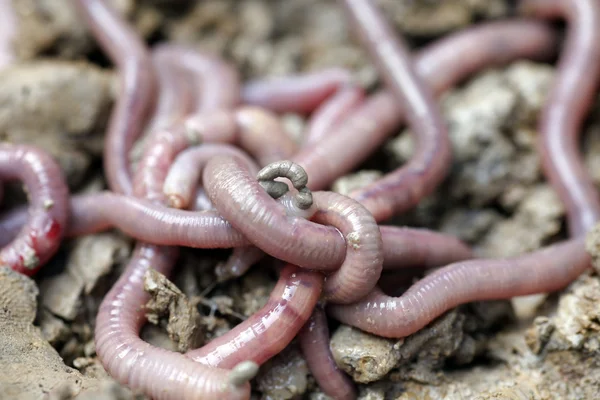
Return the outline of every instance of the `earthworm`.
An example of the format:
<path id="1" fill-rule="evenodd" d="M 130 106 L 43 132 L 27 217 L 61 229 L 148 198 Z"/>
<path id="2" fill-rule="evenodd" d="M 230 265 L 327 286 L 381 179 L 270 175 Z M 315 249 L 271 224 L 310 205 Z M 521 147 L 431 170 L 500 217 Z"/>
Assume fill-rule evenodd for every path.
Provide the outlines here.
<path id="1" fill-rule="evenodd" d="M 514 19 L 498 22 L 488 22 L 447 36 L 436 41 L 417 54 L 414 61 L 416 70 L 438 95 L 479 70 L 523 58 L 538 59 L 547 59 L 553 55 L 557 41 L 556 33 L 545 24 L 540 22 Z M 376 150 L 403 120 L 403 105 L 396 100 L 389 90 L 381 90 L 368 98 L 342 123 L 320 141 L 302 148 L 291 160 L 301 165 L 310 177 L 309 188 L 314 191 L 325 189 L 338 177 L 349 172 Z"/>
<path id="2" fill-rule="evenodd" d="M 243 383 L 237 382 L 235 373 L 193 362 L 180 354 L 153 346 L 143 341 L 139 336 L 139 332 L 146 320 L 143 306 L 150 297 L 144 290 L 143 281 L 145 273 L 150 266 L 162 273 L 169 273 L 176 253 L 174 248 L 147 246 L 139 243 L 134 252 L 134 256 L 123 274 L 105 297 L 100 307 L 96 321 L 95 335 L 96 353 L 111 376 L 121 383 L 127 385 L 134 390 L 140 390 L 156 399 L 250 399 L 250 386 L 247 382 Z M 231 382 L 229 373 L 233 375 L 235 385 Z"/>
<path id="3" fill-rule="evenodd" d="M 202 171 L 208 160 L 216 155 L 221 155 L 225 154 L 237 157 L 245 163 L 246 167 L 253 175 L 259 171 L 256 165 L 247 154 L 235 147 L 224 144 L 203 144 L 203 145 L 192 147 L 181 152 L 175 159 L 172 164 L 164 181 L 163 192 L 167 197 L 169 206 L 181 209 L 187 209 L 194 198 L 198 184 L 199 184 Z"/>
<path id="4" fill-rule="evenodd" d="M 161 47 L 153 49 L 152 55 L 154 70 L 155 68 L 158 85 L 158 94 L 155 108 L 146 128 L 146 132 L 153 132 L 158 130 L 167 128 L 183 118 L 192 111 L 194 104 L 194 94 L 188 82 L 189 76 L 183 72 L 172 66 L 160 51 Z"/>
<path id="5" fill-rule="evenodd" d="M 55 160 L 47 153 L 34 147 L 23 145 L 16 145 L 4 143 L 0 145 L 0 178 L 2 182 L 13 180 L 21 180 L 26 188 L 30 205 L 25 218 L 27 222 L 23 225 L 12 241 L 0 249 L 0 265 L 9 267 L 16 271 L 29 276 L 34 275 L 56 252 L 60 246 L 68 221 L 68 188 L 61 169 Z"/>
<path id="6" fill-rule="evenodd" d="M 343 0 L 342 4 L 363 46 L 371 56 L 383 80 L 391 92 L 404 106 L 407 120 L 414 134 L 415 146 L 415 153 L 407 164 L 374 183 L 353 192 L 351 196 L 364 205 L 374 216 L 377 221 L 384 220 L 417 204 L 421 198 L 432 192 L 445 177 L 451 163 L 451 145 L 445 122 L 431 90 L 414 67 L 408 46 L 392 29 L 390 25 L 374 3 L 368 0 Z"/>
<path id="7" fill-rule="evenodd" d="M 12 63 L 15 58 L 13 47 L 13 43 L 17 30 L 17 17 L 13 8 L 11 0 L 0 0 L 0 69 Z"/>
<path id="8" fill-rule="evenodd" d="M 350 72 L 341 68 L 330 68 L 328 69 L 300 75 L 280 77 L 250 81 L 243 86 L 242 95 L 243 102 L 279 113 L 284 112 L 293 112 L 303 114 L 309 113 L 344 85 L 351 83 L 352 77 Z"/>
<path id="9" fill-rule="evenodd" d="M 342 195 L 332 192 L 314 192 L 314 198 L 317 211 L 312 220 L 317 223 L 330 225 L 339 229 L 346 239 L 346 256 L 339 269 L 332 274 L 328 276 L 324 285 L 323 294 L 327 300 L 337 303 L 351 303 L 364 297 L 374 288 L 382 272 L 383 256 L 383 245 L 379 227 L 371 214 L 361 205 L 354 200 Z"/>
<path id="10" fill-rule="evenodd" d="M 324 289 L 325 295 L 333 301 L 345 303 L 355 301 L 366 295 L 375 285 L 381 272 L 383 260 L 382 241 L 378 226 L 367 210 L 355 201 L 344 196 L 331 192 L 313 193 L 317 213 L 311 218 L 316 224 L 293 216 L 287 215 L 247 172 L 238 160 L 223 155 L 210 160 L 205 169 L 204 176 L 205 188 L 217 210 L 237 229 L 259 248 L 272 256 L 305 268 L 324 269 L 332 265 L 332 259 L 339 260 L 335 266 L 340 268 L 328 277 Z M 334 257 L 339 248 L 346 250 L 342 257 Z M 333 225 L 336 229 L 317 224 Z M 304 181 L 294 183 L 302 185 Z M 328 248 L 322 245 L 328 243 Z"/>
<path id="11" fill-rule="evenodd" d="M 232 225 L 246 236 L 253 244 L 274 257 L 305 268 L 337 269 L 342 263 L 346 248 L 344 239 L 337 229 L 316 224 L 303 219 L 287 215 L 284 210 L 259 184 L 248 172 L 237 159 L 226 157 L 214 157 L 206 166 L 203 176 L 204 186 L 212 202 L 221 215 L 225 217 Z"/>
<path id="12" fill-rule="evenodd" d="M 359 86 L 353 85 L 348 85 L 342 87 L 313 112 L 309 120 L 303 136 L 303 147 L 318 142 L 334 128 L 339 123 L 348 117 L 364 99 L 365 95 L 364 89 Z"/>
<path id="13" fill-rule="evenodd" d="M 322 391 L 327 395 L 338 400 L 349 400 L 356 399 L 357 395 L 355 386 L 349 377 L 342 371 L 338 367 L 331 352 L 330 345 L 329 329 L 326 315 L 322 306 L 319 303 L 314 309 L 310 318 L 298 335 L 299 344 L 305 359 L 312 374 Z"/>
<path id="14" fill-rule="evenodd" d="M 120 80 L 120 91 L 110 119 L 104 147 L 104 167 L 108 183 L 111 190 L 121 193 L 128 194 L 132 193 L 132 181 L 129 162 L 129 154 L 134 142 L 143 132 L 143 125 L 151 112 L 154 105 L 153 99 L 156 91 L 156 80 L 151 57 L 144 42 L 135 31 L 105 0 L 77 0 L 76 3 L 89 28 L 104 50 L 118 67 Z"/>
<path id="15" fill-rule="evenodd" d="M 543 170 L 546 176 L 559 195 L 567 210 L 570 234 L 575 236 L 585 234 L 600 218 L 600 197 L 581 155 L 579 139 L 582 125 L 595 100 L 600 80 L 600 4 L 595 0 L 524 0 L 520 5 L 523 13 L 546 18 L 564 17 L 568 22 L 568 29 L 565 43 L 557 65 L 557 71 L 545 105 L 539 118 L 539 145 Z"/>
<path id="16" fill-rule="evenodd" d="M 155 54 L 162 62 L 171 64 L 182 72 L 187 72 L 194 77 L 201 89 L 197 91 L 199 95 L 194 109 L 198 112 L 210 111 L 218 109 L 232 109 L 240 104 L 241 96 L 239 76 L 236 70 L 228 63 L 208 52 L 178 44 L 167 43 L 156 46 L 154 50 Z"/>
<path id="17" fill-rule="evenodd" d="M 384 259 L 383 270 L 409 269 L 414 267 L 425 268 L 431 268 L 474 257 L 470 248 L 457 238 L 441 233 L 419 228 L 387 226 L 380 226 L 383 243 Z"/>
<path id="18" fill-rule="evenodd" d="M 575 279 L 590 266 L 590 258 L 585 249 L 584 238 L 580 237 L 517 257 L 504 259 L 486 259 L 462 261 L 443 267 L 428 275 L 413 285 L 401 297 L 389 297 L 376 288 L 366 297 L 357 303 L 348 305 L 328 305 L 328 313 L 341 322 L 380 336 L 397 338 L 407 336 L 419 330 L 448 310 L 461 304 L 476 301 L 502 299 L 538 293 L 555 291 L 563 288 Z"/>
<path id="19" fill-rule="evenodd" d="M 314 307 L 318 300 L 324 279 L 322 274 L 301 269 L 292 265 L 288 265 L 281 270 L 280 277 L 265 306 L 246 320 L 222 336 L 218 337 L 199 349 L 188 351 L 186 355 L 199 363 L 222 368 L 230 368 L 245 360 L 250 360 L 260 365 L 281 351 L 291 342 L 309 318 Z"/>

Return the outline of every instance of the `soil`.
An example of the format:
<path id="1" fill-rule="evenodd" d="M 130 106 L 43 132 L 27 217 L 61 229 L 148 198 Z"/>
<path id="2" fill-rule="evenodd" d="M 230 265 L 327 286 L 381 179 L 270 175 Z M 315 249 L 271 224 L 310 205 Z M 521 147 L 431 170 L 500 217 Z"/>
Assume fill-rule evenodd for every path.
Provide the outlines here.
<path id="1" fill-rule="evenodd" d="M 464 305 L 443 315 L 422 331 L 401 340 L 383 339 L 346 326 L 332 325 L 331 349 L 339 366 L 357 382 L 362 400 L 455 399 L 585 399 L 600 398 L 600 317 L 597 305 L 600 299 L 600 228 L 590 233 L 587 245 L 596 266 L 560 293 Z M 453 146 L 454 160 L 450 175 L 441 187 L 414 210 L 397 218 L 394 223 L 426 227 L 452 234 L 472 245 L 480 256 L 500 257 L 524 254 L 566 237 L 563 206 L 541 173 L 536 146 L 536 120 L 553 77 L 554 65 L 519 61 L 505 67 L 482 71 L 440 98 Z M 0 399 L 144 399 L 112 381 L 95 356 L 93 332 L 97 308 L 132 253 L 133 241 L 114 231 L 66 241 L 58 255 L 33 280 L 4 269 L 0 274 Z M 13 0 L 18 30 L 12 43 L 18 62 L 0 71 L 0 138 L 5 141 L 37 144 L 58 158 L 73 193 L 105 188 L 100 167 L 104 131 L 116 93 L 116 75 L 111 65 L 93 41 L 71 4 L 50 0 Z M 351 69 L 357 80 L 370 89 L 378 85 L 377 73 L 350 33 L 335 0 L 206 0 L 202 1 L 110 0 L 150 43 L 169 40 L 211 50 L 236 65 L 245 79 L 312 71 L 333 65 Z M 256 265 L 242 278 L 218 283 L 213 269 L 229 252 L 184 250 L 174 277 L 151 273 L 145 278 L 146 289 L 152 296 L 142 337 L 153 344 L 181 352 L 225 333 L 265 304 L 276 279 L 268 266 Z M 501 18 L 510 13 L 510 0 L 377 0 L 395 26 L 415 49 L 438 37 L 482 20 Z M 324 399 L 295 342 L 263 366 L 253 385 L 256 399 Z M 346 193 L 370 182 L 411 158 L 411 138 L 403 127 L 365 164 L 333 185 L 335 191 Z M 596 107 L 584 126 L 584 150 L 587 163 L 600 189 L 600 107 Z M 289 133 L 296 138 L 305 122 L 299 115 L 283 115 Z M 9 207 L 25 200 L 20 186 L 9 185 L 4 204 Z"/>

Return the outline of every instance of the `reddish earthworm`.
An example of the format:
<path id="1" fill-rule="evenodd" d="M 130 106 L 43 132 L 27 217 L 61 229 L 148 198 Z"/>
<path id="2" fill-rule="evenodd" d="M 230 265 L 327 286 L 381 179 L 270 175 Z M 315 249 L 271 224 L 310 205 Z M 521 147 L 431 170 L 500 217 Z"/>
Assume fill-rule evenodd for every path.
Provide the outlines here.
<path id="1" fill-rule="evenodd" d="M 557 40 L 555 32 L 543 23 L 535 21 L 517 20 L 485 23 L 453 34 L 436 41 L 417 54 L 415 58 L 415 67 L 422 77 L 438 95 L 479 70 L 523 58 L 538 59 L 547 59 L 554 53 Z M 349 172 L 377 149 L 402 121 L 404 108 L 388 90 L 382 90 L 366 99 L 345 122 L 340 124 L 319 142 L 302 148 L 291 160 L 301 165 L 310 177 L 309 188 L 314 191 L 327 188 L 337 177 Z"/>
<path id="2" fill-rule="evenodd" d="M 415 146 L 414 155 L 407 164 L 367 187 L 355 191 L 350 195 L 366 207 L 374 216 L 377 221 L 384 220 L 417 204 L 421 198 L 433 191 L 445 177 L 451 164 L 451 146 L 445 122 L 431 90 L 422 80 L 413 64 L 408 46 L 392 29 L 390 25 L 374 3 L 368 0 L 343 0 L 342 4 L 356 32 L 364 47 L 371 56 L 383 80 L 390 91 L 404 106 L 407 120 L 414 134 Z"/>
<path id="3" fill-rule="evenodd" d="M 13 8 L 11 0 L 0 0 L 0 69 L 10 64 L 14 61 L 15 57 L 13 49 L 13 43 L 17 30 L 17 17 Z"/>
<path id="4" fill-rule="evenodd" d="M 304 270 L 288 264 L 282 271 L 277 284 L 272 292 L 266 305 L 251 317 L 220 337 L 214 339 L 202 348 L 189 351 L 185 355 L 200 363 L 221 368 L 230 368 L 245 360 L 251 360 L 260 365 L 281 351 L 291 342 L 309 318 L 314 307 L 317 303 L 323 282 L 323 274 Z"/>
<path id="5" fill-rule="evenodd" d="M 359 302 L 349 305 L 331 305 L 327 308 L 329 314 L 343 323 L 380 336 L 397 338 L 407 336 L 419 330 L 448 310 L 461 304 L 476 301 L 500 299 L 507 299 L 512 297 L 559 290 L 568 285 L 590 266 L 590 258 L 585 249 L 584 238 L 580 237 L 514 258 L 473 260 L 458 262 L 439 269 L 422 279 L 412 286 L 400 297 L 390 297 L 376 289 Z"/>
<path id="6" fill-rule="evenodd" d="M 349 71 L 341 68 L 328 69 L 306 74 L 250 81 L 243 86 L 242 97 L 244 103 L 268 109 L 274 112 L 292 112 L 304 114 L 310 113 L 320 104 L 343 86 L 352 82 L 352 76 Z"/>
<path id="7" fill-rule="evenodd" d="M 250 385 L 246 383 L 232 384 L 228 370 L 205 366 L 187 359 L 180 354 L 153 346 L 140 339 L 139 332 L 146 320 L 143 306 L 150 297 L 144 290 L 143 283 L 144 275 L 150 266 L 162 273 L 169 273 L 176 255 L 174 248 L 148 246 L 139 243 L 126 270 L 104 299 L 98 313 L 95 331 L 96 353 L 113 378 L 135 390 L 140 390 L 156 399 L 176 400 L 183 399 L 250 399 Z M 235 371 L 232 377 L 236 378 Z"/>
<path id="8" fill-rule="evenodd" d="M 366 295 L 375 285 L 381 272 L 383 259 L 382 241 L 378 226 L 366 209 L 356 202 L 344 196 L 330 192 L 313 193 L 317 213 L 312 218 L 317 224 L 287 214 L 274 201 L 247 172 L 239 161 L 230 157 L 220 156 L 212 159 L 206 166 L 203 178 L 206 190 L 218 211 L 237 229 L 245 235 L 253 244 L 272 256 L 305 268 L 324 269 L 332 265 L 340 268 L 327 278 L 324 289 L 325 295 L 333 301 L 345 303 L 355 301 Z M 341 231 L 318 224 L 321 223 L 332 225 Z M 344 250 L 345 254 L 340 254 L 340 250 Z M 326 248 L 322 243 L 329 243 Z M 339 253 L 342 257 L 336 257 Z"/>
<path id="9" fill-rule="evenodd" d="M 339 123 L 348 117 L 364 99 L 365 95 L 364 89 L 359 86 L 353 85 L 348 85 L 341 88 L 328 99 L 318 108 L 312 114 L 305 130 L 303 140 L 303 146 L 305 146 L 316 143 L 326 135 Z"/>
<path id="10" fill-rule="evenodd" d="M 120 92 L 110 119 L 104 150 L 104 166 L 107 180 L 112 191 L 127 194 L 132 193 L 132 182 L 129 161 L 129 153 L 135 140 L 139 137 L 143 130 L 143 125 L 151 112 L 154 105 L 153 99 L 156 88 L 155 76 L 151 57 L 143 41 L 130 25 L 124 21 L 122 17 L 103 0 L 77 0 L 76 3 L 94 36 L 118 68 L 121 82 Z"/>
<path id="11" fill-rule="evenodd" d="M 20 180 L 24 182 L 27 191 L 30 204 L 26 218 L 27 222 L 23 225 L 14 239 L 0 249 L 0 265 L 9 267 L 16 271 L 29 276 L 33 275 L 55 254 L 59 247 L 67 226 L 68 188 L 60 168 L 55 160 L 48 154 L 43 151 L 33 147 L 24 145 L 14 145 L 5 143 L 0 145 L 0 181 Z"/>
<path id="12" fill-rule="evenodd" d="M 356 399 L 357 395 L 355 386 L 349 377 L 342 371 L 338 367 L 331 352 L 330 345 L 329 329 L 326 315 L 321 305 L 316 305 L 310 318 L 298 335 L 299 343 L 305 359 L 312 374 L 322 391 L 327 395 L 339 400 L 349 400 Z"/>
<path id="13" fill-rule="evenodd" d="M 575 236 L 585 234 L 600 218 L 600 196 L 582 158 L 579 141 L 582 124 L 595 101 L 600 79 L 600 5 L 597 0 L 525 0 L 520 4 L 523 13 L 549 18 L 562 17 L 568 20 L 568 29 L 565 43 L 558 63 L 556 76 L 546 104 L 542 110 L 539 120 L 539 145 L 544 173 L 566 206 L 570 233 Z"/>
<path id="14" fill-rule="evenodd" d="M 383 270 L 408 269 L 416 267 L 423 268 L 432 268 L 467 259 L 474 257 L 470 248 L 457 238 L 442 233 L 431 231 L 426 229 L 388 226 L 379 226 L 383 241 L 384 257 Z"/>
<path id="15" fill-rule="evenodd" d="M 211 111 L 219 109 L 232 109 L 240 104 L 241 92 L 238 72 L 229 64 L 212 54 L 198 49 L 176 44 L 167 43 L 156 46 L 154 51 L 159 59 L 165 63 L 169 63 L 174 67 L 193 76 L 201 90 L 197 91 L 200 97 L 196 101 L 195 112 L 201 112 Z"/>

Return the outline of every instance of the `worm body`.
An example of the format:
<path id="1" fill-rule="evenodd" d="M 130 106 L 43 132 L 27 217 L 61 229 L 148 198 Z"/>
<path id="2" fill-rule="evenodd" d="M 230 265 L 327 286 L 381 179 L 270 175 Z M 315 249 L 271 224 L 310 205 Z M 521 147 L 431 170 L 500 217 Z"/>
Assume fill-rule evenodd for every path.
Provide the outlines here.
<path id="1" fill-rule="evenodd" d="M 338 367 L 331 353 L 329 331 L 326 315 L 321 305 L 317 305 L 308 321 L 301 330 L 298 336 L 300 346 L 303 354 L 312 374 L 319 385 L 320 389 L 327 395 L 339 400 L 351 400 L 356 399 L 357 395 L 355 386 L 349 377 L 342 371 Z"/>
<path id="2" fill-rule="evenodd" d="M 320 273 L 303 270 L 291 265 L 282 269 L 280 277 L 265 306 L 251 317 L 220 337 L 214 339 L 206 345 L 199 349 L 188 351 L 186 355 L 195 361 L 203 364 L 225 368 L 230 368 L 244 360 L 251 360 L 260 365 L 278 353 L 291 342 L 309 318 L 314 307 L 317 303 L 323 282 L 323 277 Z"/>
<path id="3" fill-rule="evenodd" d="M 542 110 L 539 122 L 539 144 L 543 170 L 565 205 L 567 210 L 570 233 L 575 236 L 585 234 L 600 218 L 600 197 L 591 177 L 584 164 L 579 145 L 580 132 L 585 116 L 590 110 L 596 97 L 600 76 L 600 4 L 594 0 L 550 0 L 546 1 L 526 0 L 520 4 L 523 12 L 548 18 L 561 16 L 568 21 L 568 30 L 563 52 L 558 63 L 555 81 L 550 91 L 548 101 Z"/>
<path id="4" fill-rule="evenodd" d="M 68 224 L 68 189 L 61 170 L 57 163 L 46 153 L 33 147 L 22 145 L 0 144 L 0 181 L 22 180 L 26 188 L 30 204 L 26 217 L 20 220 L 21 224 L 13 227 L 19 229 L 18 233 L 14 232 L 9 234 L 10 242 L 5 244 L 0 251 L 0 265 L 9 267 L 18 272 L 30 276 L 36 273 L 56 252 L 60 245 Z"/>
<path id="5" fill-rule="evenodd" d="M 303 75 L 282 77 L 252 81 L 245 84 L 242 93 L 243 101 L 249 104 L 277 112 L 309 113 L 327 98 L 337 91 L 342 86 L 351 82 L 352 78 L 348 71 L 338 68 L 332 68 L 325 70 Z"/>
<path id="6" fill-rule="evenodd" d="M 156 80 L 151 57 L 145 45 L 137 33 L 104 0 L 77 0 L 76 3 L 94 36 L 119 69 L 120 83 L 120 92 L 110 119 L 104 151 L 104 166 L 110 188 L 119 193 L 132 194 L 132 181 L 129 163 L 129 153 L 135 140 L 139 137 L 143 130 L 143 126 L 154 105 L 152 100 L 156 91 Z"/>
<path id="7" fill-rule="evenodd" d="M 461 304 L 476 301 L 502 299 L 538 293 L 555 291 L 563 288 L 575 279 L 591 265 L 590 257 L 585 250 L 584 240 L 580 238 L 558 244 L 518 257 L 506 259 L 492 259 L 464 261 L 452 264 L 439 269 L 414 284 L 401 297 L 391 297 L 376 289 L 359 302 L 349 305 L 330 305 L 327 312 L 341 322 L 380 336 L 398 338 L 407 336 L 421 329 L 448 310 Z"/>

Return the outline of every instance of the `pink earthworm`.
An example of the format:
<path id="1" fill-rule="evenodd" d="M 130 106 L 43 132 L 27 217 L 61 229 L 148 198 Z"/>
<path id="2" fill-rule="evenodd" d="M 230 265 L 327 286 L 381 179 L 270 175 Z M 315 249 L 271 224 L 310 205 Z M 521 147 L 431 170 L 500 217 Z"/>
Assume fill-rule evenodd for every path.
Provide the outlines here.
<path id="1" fill-rule="evenodd" d="M 583 235 L 600 220 L 600 197 L 580 152 L 580 133 L 584 119 L 589 112 L 596 98 L 600 77 L 600 4 L 595 0 L 524 0 L 520 5 L 523 13 L 546 18 L 564 17 L 568 22 L 566 41 L 558 63 L 556 76 L 546 104 L 542 110 L 539 120 L 539 144 L 543 170 L 546 176 L 559 195 L 567 210 L 569 230 L 572 236 Z"/>
<path id="2" fill-rule="evenodd" d="M 336 260 L 334 266 L 340 268 L 328 277 L 324 289 L 325 295 L 333 301 L 346 303 L 355 301 L 366 295 L 375 285 L 382 269 L 383 258 L 382 239 L 376 222 L 364 207 L 347 197 L 331 192 L 313 193 L 317 213 L 312 218 L 317 224 L 286 214 L 248 173 L 237 159 L 220 155 L 212 159 L 206 166 L 203 178 L 206 190 L 217 210 L 237 229 L 244 234 L 253 244 L 272 256 L 305 268 L 321 269 L 332 264 L 332 260 Z M 332 258 L 341 248 L 345 250 L 341 257 Z M 332 225 L 340 230 L 318 225 L 322 223 Z M 329 247 L 324 247 L 322 243 L 328 243 Z"/>
<path id="3" fill-rule="evenodd" d="M 216 209 L 255 245 L 274 257 L 304 268 L 312 268 L 337 269 L 343 261 L 346 249 L 345 240 L 337 229 L 316 224 L 302 218 L 290 217 L 284 210 L 259 184 L 244 168 L 237 159 L 225 157 L 214 157 L 207 165 L 204 171 L 203 180 L 205 188 Z"/>
<path id="4" fill-rule="evenodd" d="M 220 58 L 208 52 L 178 44 L 166 43 L 156 46 L 154 51 L 156 55 L 162 62 L 171 64 L 174 68 L 195 78 L 197 85 L 202 89 L 197 91 L 199 97 L 196 101 L 195 112 L 203 112 L 221 109 L 232 109 L 241 103 L 241 89 L 238 72 L 231 65 Z"/>
<path id="5" fill-rule="evenodd" d="M 301 114 L 307 114 L 313 111 L 316 107 L 342 87 L 352 82 L 352 76 L 350 72 L 341 68 L 328 69 L 300 75 L 270 78 L 251 81 L 245 84 L 242 91 L 242 99 L 244 103 L 268 109 L 274 112 L 293 112 Z"/>
<path id="6" fill-rule="evenodd" d="M 341 88 L 328 99 L 324 101 L 322 105 L 313 112 L 305 130 L 303 141 L 303 146 L 305 146 L 316 143 L 326 135 L 339 123 L 348 117 L 364 100 L 365 94 L 364 89 L 359 86 L 353 85 L 348 85 Z"/>
<path id="7" fill-rule="evenodd" d="M 407 44 L 395 34 L 390 25 L 374 3 L 368 0 L 344 0 L 342 3 L 348 17 L 365 49 L 371 56 L 389 91 L 404 105 L 407 120 L 414 134 L 415 146 L 414 155 L 407 164 L 374 183 L 353 192 L 351 196 L 364 205 L 374 216 L 377 221 L 385 220 L 417 204 L 421 198 L 431 193 L 445 178 L 450 166 L 452 158 L 451 145 L 446 125 L 431 89 L 419 75 L 415 67 Z"/>
<path id="8" fill-rule="evenodd" d="M 113 61 L 117 65 L 121 82 L 119 95 L 110 119 L 104 150 L 104 166 L 109 186 L 113 191 L 126 194 L 132 193 L 132 180 L 130 171 L 129 154 L 134 142 L 143 132 L 143 126 L 154 106 L 153 98 L 157 88 L 155 73 L 152 67 L 152 58 L 142 39 L 133 28 L 126 23 L 120 15 L 103 0 L 77 0 L 76 3 L 94 36 Z"/>
<path id="9" fill-rule="evenodd" d="M 230 368 L 245 360 L 251 360 L 260 365 L 284 349 L 296 336 L 299 331 L 309 318 L 318 300 L 324 278 L 322 274 L 301 269 L 292 265 L 288 265 L 281 270 L 280 277 L 265 306 L 251 317 L 220 337 L 214 339 L 200 349 L 188 351 L 186 355 L 199 363 L 222 368 Z"/>
<path id="10" fill-rule="evenodd" d="M 54 255 L 59 248 L 68 223 L 68 188 L 58 163 L 48 154 L 43 151 L 30 146 L 0 143 L 0 180 L 4 182 L 12 180 L 22 180 L 26 188 L 30 204 L 25 222 L 21 226 L 20 231 L 13 237 L 11 242 L 2 247 L 0 251 L 0 265 L 8 267 L 25 275 L 32 276 Z"/>
<path id="11" fill-rule="evenodd" d="M 384 257 L 383 270 L 411 269 L 415 267 L 424 268 L 431 268 L 474 257 L 472 250 L 463 242 L 452 236 L 420 228 L 415 228 L 388 226 L 380 226 L 383 243 Z"/>
<path id="12" fill-rule="evenodd" d="M 237 144 L 258 160 L 259 164 L 264 165 L 276 160 L 284 158 L 296 152 L 297 146 L 291 137 L 287 135 L 276 116 L 267 111 L 252 107 L 241 107 L 235 110 L 217 110 L 191 116 L 185 119 L 182 123 L 157 133 L 150 139 L 138 168 L 134 185 L 134 193 L 138 194 L 150 191 L 152 199 L 163 201 L 165 196 L 162 192 L 162 186 L 170 166 L 178 153 L 189 147 L 201 143 L 220 143 Z"/>
<path id="13" fill-rule="evenodd" d="M 390 297 L 376 289 L 358 303 L 347 305 L 328 305 L 328 313 L 341 322 L 380 336 L 395 338 L 405 337 L 421 329 L 448 310 L 461 304 L 475 301 L 494 300 L 559 290 L 567 286 L 591 265 L 590 257 L 585 248 L 584 238 L 580 237 L 517 257 L 505 259 L 486 259 L 462 261 L 443 267 L 428 275 L 413 285 L 401 297 Z"/>
<path id="14" fill-rule="evenodd" d="M 497 22 L 488 22 L 447 36 L 433 43 L 417 54 L 414 61 L 416 70 L 438 95 L 476 72 L 489 67 L 506 64 L 511 61 L 523 58 L 539 60 L 550 58 L 556 50 L 557 34 L 543 22 L 514 19 Z M 310 177 L 309 188 L 314 191 L 325 189 L 338 177 L 349 172 L 380 146 L 403 120 L 403 105 L 396 100 L 389 90 L 381 90 L 368 98 L 348 118 L 319 142 L 302 148 L 291 160 L 302 166 Z"/>
<path id="15" fill-rule="evenodd" d="M 304 357 L 313 376 L 317 382 L 321 390 L 327 395 L 338 400 L 352 400 L 357 398 L 357 394 L 356 389 L 351 379 L 342 371 L 338 367 L 331 352 L 330 345 L 329 329 L 326 315 L 321 305 L 316 305 L 310 318 L 299 333 L 298 338 Z"/>
<path id="16" fill-rule="evenodd" d="M 165 129 L 180 121 L 193 110 L 194 104 L 194 94 L 188 82 L 190 78 L 189 75 L 172 66 L 164 57 L 157 48 L 153 50 L 152 54 L 153 64 L 156 74 L 158 85 L 158 95 L 155 107 L 151 118 L 146 127 L 146 132 L 154 132 L 161 129 Z"/>
<path id="17" fill-rule="evenodd" d="M 185 399 L 250 399 L 250 387 L 248 383 L 235 384 L 231 382 L 231 373 L 224 369 L 206 366 L 188 359 L 180 354 L 153 346 L 143 341 L 139 336 L 139 332 L 146 320 L 144 306 L 150 296 L 144 291 L 143 280 L 146 272 L 150 266 L 159 272 L 168 274 L 172 266 L 176 253 L 174 248 L 148 246 L 144 244 L 138 244 L 133 257 L 124 273 L 103 300 L 96 321 L 95 336 L 96 352 L 104 366 L 114 379 L 134 390 L 140 390 L 156 399 L 174 400 Z"/>
<path id="18" fill-rule="evenodd" d="M 254 162 L 247 154 L 235 147 L 225 144 L 203 144 L 183 151 L 176 157 L 172 164 L 164 181 L 163 192 L 168 197 L 168 202 L 170 207 L 182 209 L 188 209 L 194 199 L 194 195 L 199 184 L 203 169 L 207 162 L 213 157 L 217 155 L 230 155 L 238 158 L 244 162 L 247 169 L 253 174 L 258 173 L 258 167 Z"/>
<path id="19" fill-rule="evenodd" d="M 15 59 L 15 56 L 13 48 L 13 42 L 17 32 L 18 26 L 17 17 L 13 8 L 11 0 L 0 0 L 0 69 L 13 63 Z"/>

